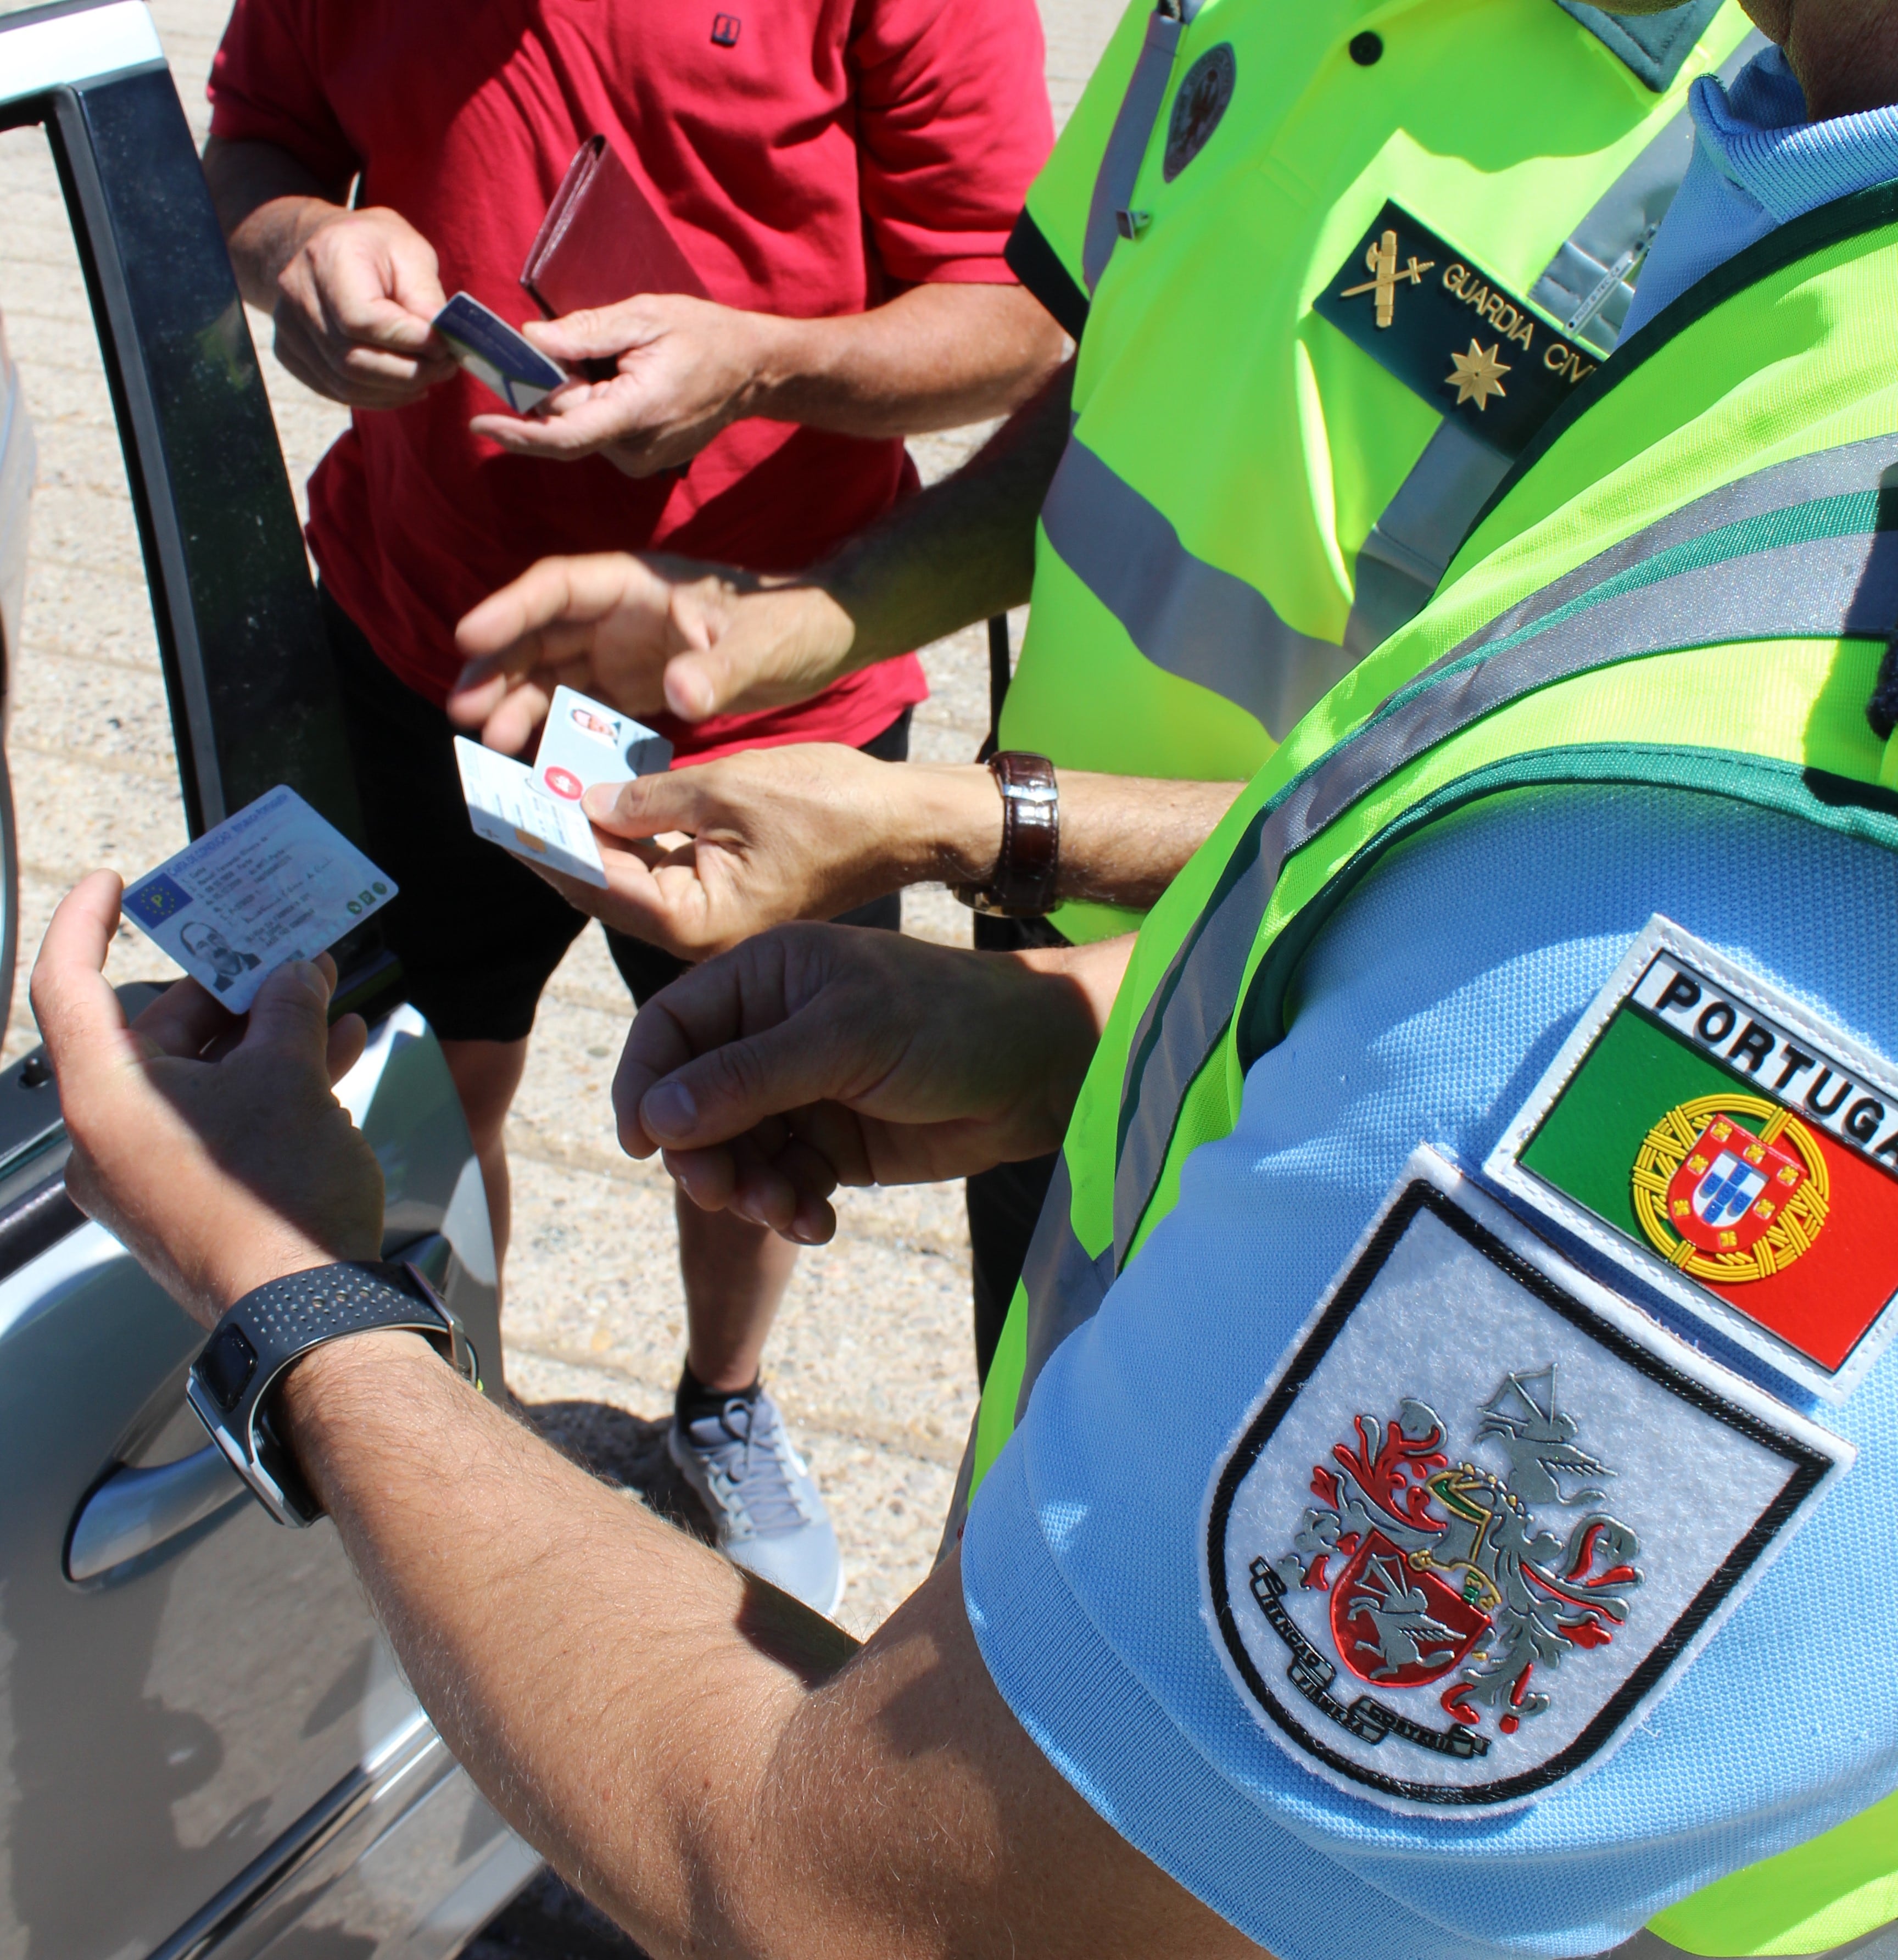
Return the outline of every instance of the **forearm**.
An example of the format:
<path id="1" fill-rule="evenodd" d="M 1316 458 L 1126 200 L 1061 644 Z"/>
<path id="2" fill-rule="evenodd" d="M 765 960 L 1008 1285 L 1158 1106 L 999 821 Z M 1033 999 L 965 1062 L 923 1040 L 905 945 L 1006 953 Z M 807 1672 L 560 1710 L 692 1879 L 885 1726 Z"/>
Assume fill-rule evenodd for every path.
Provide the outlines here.
<path id="1" fill-rule="evenodd" d="M 1065 363 L 960 470 L 902 502 L 810 575 L 825 600 L 845 615 L 850 648 L 839 670 L 849 671 L 908 651 L 1026 602 L 1033 582 L 1036 521 L 1068 440 L 1073 362 Z"/>
<path id="2" fill-rule="evenodd" d="M 731 1947 L 728 1913 L 746 1908 L 747 1847 L 773 1746 L 813 1685 L 836 1672 L 855 1647 L 840 1631 L 766 1588 L 553 1453 L 462 1384 L 413 1336 L 361 1337 L 317 1352 L 292 1374 L 284 1404 L 298 1459 L 336 1525 L 415 1690 L 451 1748 L 505 1817 L 658 1955 Z"/>
<path id="3" fill-rule="evenodd" d="M 1088 901 L 1143 911 L 1150 908 L 1224 816 L 1244 784 L 1134 778 L 1058 769 L 1060 830 L 1056 890 L 1060 899 Z M 906 870 L 906 880 L 985 886 L 995 876 L 1002 838 L 1002 801 L 992 775 L 983 765 L 903 765 L 898 781 L 906 790 L 903 822 L 890 824 L 891 876 Z"/>
<path id="4" fill-rule="evenodd" d="M 756 380 L 747 403 L 750 412 L 866 438 L 899 437 L 957 427 L 1011 411 L 1037 390 L 1061 360 L 1065 339 L 1051 317 L 1023 288 L 1012 285 L 938 283 L 920 285 L 861 313 L 810 320 L 748 316 L 759 341 Z"/>
<path id="5" fill-rule="evenodd" d="M 205 146 L 204 172 L 243 296 L 250 304 L 267 312 L 275 310 L 279 295 L 278 281 L 284 269 L 317 226 L 334 218 L 342 208 L 346 186 L 326 186 L 297 160 L 270 143 L 229 143 L 213 137 Z"/>
<path id="6" fill-rule="evenodd" d="M 419 1695 L 449 1745 L 505 1817 L 659 1960 L 733 1955 L 771 1960 L 919 1960 L 1031 1952 L 1055 1960 L 1112 1960 L 1154 1951 L 1237 1958 L 1253 1950 L 1119 1838 L 1054 1771 L 994 1690 L 967 1624 L 954 1562 L 937 1571 L 859 1653 L 849 1637 L 564 1461 L 456 1379 L 412 1335 L 352 1338 L 306 1359 L 289 1379 L 284 1406 L 298 1462 L 326 1505 Z"/>

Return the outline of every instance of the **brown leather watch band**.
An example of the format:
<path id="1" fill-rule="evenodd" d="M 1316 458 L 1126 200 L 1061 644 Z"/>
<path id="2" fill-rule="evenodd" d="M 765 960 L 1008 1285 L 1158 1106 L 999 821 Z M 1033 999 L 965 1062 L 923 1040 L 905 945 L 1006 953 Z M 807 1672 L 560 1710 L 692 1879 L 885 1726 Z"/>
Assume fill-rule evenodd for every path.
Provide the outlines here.
<path id="1" fill-rule="evenodd" d="M 1003 801 L 1003 835 L 994 877 L 986 887 L 958 887 L 957 898 L 979 912 L 1005 917 L 1038 917 L 1046 915 L 1056 904 L 1059 835 L 1058 793 L 1054 766 L 1047 757 L 1028 752 L 1002 751 L 989 758 L 988 766 L 997 784 Z"/>

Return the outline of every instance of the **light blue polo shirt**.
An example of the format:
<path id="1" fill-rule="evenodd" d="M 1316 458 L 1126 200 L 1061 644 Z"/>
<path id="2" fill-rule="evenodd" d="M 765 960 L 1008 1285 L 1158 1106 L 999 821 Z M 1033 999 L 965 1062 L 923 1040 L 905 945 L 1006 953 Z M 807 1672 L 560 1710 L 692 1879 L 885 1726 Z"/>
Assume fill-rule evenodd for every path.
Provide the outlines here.
<path id="1" fill-rule="evenodd" d="M 1807 122 L 1804 95 L 1780 49 L 1763 51 L 1727 88 L 1712 76 L 1696 81 L 1689 93 L 1689 108 L 1696 126 L 1696 147 L 1686 177 L 1648 254 L 1623 332 L 1624 339 L 1702 278 L 1781 224 L 1843 196 L 1898 178 L 1898 110 L 1885 107 L 1814 123 Z"/>
<path id="2" fill-rule="evenodd" d="M 1606 1952 L 1681 1896 L 1853 1815 L 1898 1785 L 1898 1348 L 1823 1424 L 1857 1446 L 1858 1459 L 1669 1693 L 1599 1768 L 1502 1815 L 1404 1815 L 1326 1781 L 1276 1740 L 1234 1683 L 1202 1606 L 1202 1526 L 1209 1482 L 1257 1395 L 1421 1142 L 1479 1166 L 1651 915 L 1661 912 L 1889 1063 L 1898 1058 L 1898 856 L 1782 816 L 1696 792 L 1586 787 L 1524 790 L 1472 806 L 1393 853 L 1340 907 L 1312 944 L 1294 988 L 1288 1036 L 1251 1068 L 1236 1129 L 1188 1160 L 1177 1207 L 1039 1379 L 1024 1420 L 976 1497 L 962 1547 L 964 1596 L 983 1656 L 1001 1693 L 1061 1773 L 1124 1837 L 1281 1960 L 1454 1960 Z"/>

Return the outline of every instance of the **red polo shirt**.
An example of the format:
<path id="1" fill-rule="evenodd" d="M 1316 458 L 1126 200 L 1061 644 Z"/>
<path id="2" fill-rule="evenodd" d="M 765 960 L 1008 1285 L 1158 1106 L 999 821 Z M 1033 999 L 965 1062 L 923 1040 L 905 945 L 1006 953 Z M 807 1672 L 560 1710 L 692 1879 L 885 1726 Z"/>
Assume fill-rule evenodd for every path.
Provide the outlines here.
<path id="1" fill-rule="evenodd" d="M 1034 0 L 237 0 L 211 78 L 215 135 L 279 146 L 331 183 L 361 173 L 359 201 L 400 211 L 437 249 L 445 290 L 465 289 L 514 323 L 536 314 L 517 277 L 548 202 L 581 142 L 604 132 L 661 213 L 716 301 L 805 318 L 854 313 L 922 281 L 1004 283 L 1006 237 L 1052 139 Z M 679 479 L 634 481 L 598 457 L 569 463 L 511 457 L 468 431 L 470 417 L 496 405 L 473 378 L 460 374 L 402 411 L 359 412 L 311 477 L 310 543 L 326 582 L 388 665 L 416 691 L 441 702 L 460 669 L 452 628 L 475 603 L 544 555 L 654 547 L 770 571 L 799 569 L 879 515 L 916 482 L 903 447 L 752 418 L 725 430 Z M 927 693 L 918 662 L 907 656 L 849 676 L 805 704 L 687 726 L 659 718 L 683 755 L 801 740 L 864 743 Z"/>

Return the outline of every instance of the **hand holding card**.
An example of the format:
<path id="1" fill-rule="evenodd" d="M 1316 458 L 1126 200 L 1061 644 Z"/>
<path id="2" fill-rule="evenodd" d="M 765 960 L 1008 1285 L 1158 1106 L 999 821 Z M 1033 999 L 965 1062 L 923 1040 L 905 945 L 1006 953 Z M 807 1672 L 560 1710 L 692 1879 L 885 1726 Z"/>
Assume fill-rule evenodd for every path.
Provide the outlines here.
<path id="1" fill-rule="evenodd" d="M 314 958 L 396 896 L 396 885 L 293 791 L 279 785 L 219 825 L 126 890 L 122 903 L 123 915 L 232 1012 L 244 1013 L 270 972 L 292 960 Z"/>

